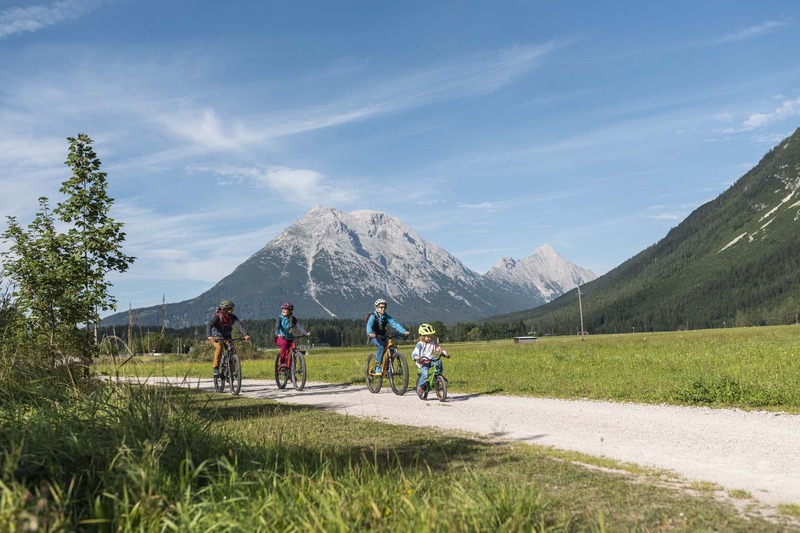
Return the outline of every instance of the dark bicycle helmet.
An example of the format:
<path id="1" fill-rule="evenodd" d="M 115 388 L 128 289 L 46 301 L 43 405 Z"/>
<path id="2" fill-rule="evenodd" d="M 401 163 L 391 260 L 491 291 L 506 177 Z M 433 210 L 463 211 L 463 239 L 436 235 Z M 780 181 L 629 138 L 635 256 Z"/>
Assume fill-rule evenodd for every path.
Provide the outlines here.
<path id="1" fill-rule="evenodd" d="M 287 303 L 283 303 L 281 307 L 282 310 L 285 309 L 292 311 L 293 309 L 293 304 L 286 302 Z"/>
<path id="2" fill-rule="evenodd" d="M 219 306 L 220 308 L 224 310 L 229 309 L 234 309 L 235 306 L 233 302 L 229 300 L 222 300 Z"/>

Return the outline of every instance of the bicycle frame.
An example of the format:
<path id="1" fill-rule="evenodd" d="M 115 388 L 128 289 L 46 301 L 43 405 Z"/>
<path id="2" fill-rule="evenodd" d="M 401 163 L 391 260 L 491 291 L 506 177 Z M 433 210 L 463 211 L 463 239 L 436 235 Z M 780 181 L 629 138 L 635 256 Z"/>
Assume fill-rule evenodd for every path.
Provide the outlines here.
<path id="1" fill-rule="evenodd" d="M 428 358 L 432 365 L 428 370 L 428 374 L 426 380 L 422 386 L 424 391 L 421 397 L 423 399 L 427 399 L 428 391 L 435 391 L 439 400 L 443 402 L 447 397 L 447 383 L 448 381 L 443 372 L 443 368 L 440 371 L 441 365 L 436 364 L 442 361 L 442 357 L 435 357 Z M 417 367 L 418 375 L 417 382 L 419 381 L 419 377 L 421 374 L 421 368 Z"/>
<path id="2" fill-rule="evenodd" d="M 307 372 L 305 358 L 306 352 L 299 349 L 294 339 L 287 343 L 288 352 L 288 360 L 285 365 L 281 365 L 281 357 L 279 352 L 275 359 L 275 381 L 279 389 L 284 389 L 290 378 L 295 389 L 299 391 L 305 387 Z"/>
<path id="3" fill-rule="evenodd" d="M 214 388 L 219 392 L 223 392 L 226 381 L 230 384 L 230 392 L 234 395 L 238 395 L 241 389 L 241 379 L 242 375 L 241 368 L 241 362 L 235 349 L 234 341 L 245 340 L 242 338 L 224 338 L 218 337 L 214 340 L 222 344 L 222 352 L 220 358 L 219 375 L 214 377 Z"/>
<path id="4" fill-rule="evenodd" d="M 398 351 L 393 339 L 403 335 L 400 334 L 386 336 L 387 341 L 382 356 L 382 365 L 381 372 L 375 374 L 375 367 L 377 363 L 377 358 L 374 352 L 367 356 L 365 367 L 365 376 L 368 388 L 371 392 L 376 393 L 380 391 L 384 377 L 388 377 L 392 389 L 395 394 L 401 395 L 406 392 L 408 385 L 408 364 L 404 355 Z"/>

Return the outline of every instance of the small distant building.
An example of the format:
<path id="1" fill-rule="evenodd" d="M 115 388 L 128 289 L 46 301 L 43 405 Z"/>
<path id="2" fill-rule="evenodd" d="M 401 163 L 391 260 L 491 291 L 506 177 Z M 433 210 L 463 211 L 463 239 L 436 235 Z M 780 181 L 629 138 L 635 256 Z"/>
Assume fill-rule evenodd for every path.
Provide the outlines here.
<path id="1" fill-rule="evenodd" d="M 520 336 L 518 337 L 513 337 L 514 342 L 515 344 L 524 343 L 531 343 L 536 341 L 538 337 L 532 336 Z"/>

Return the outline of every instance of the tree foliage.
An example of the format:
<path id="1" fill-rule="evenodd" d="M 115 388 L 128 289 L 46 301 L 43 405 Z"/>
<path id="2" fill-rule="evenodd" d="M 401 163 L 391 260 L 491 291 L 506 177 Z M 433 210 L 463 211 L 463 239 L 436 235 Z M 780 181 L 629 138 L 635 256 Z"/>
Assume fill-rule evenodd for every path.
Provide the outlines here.
<path id="1" fill-rule="evenodd" d="M 125 236 L 121 229 L 123 224 L 113 220 L 109 214 L 113 201 L 107 194 L 106 174 L 100 171 L 101 164 L 91 146 L 93 140 L 84 134 L 69 138 L 69 155 L 66 163 L 73 175 L 63 183 L 60 190 L 67 198 L 51 211 L 46 197 L 39 198 L 39 210 L 27 229 L 22 228 L 15 217 L 8 217 L 8 227 L 2 237 L 11 244 L 3 255 L 3 268 L 14 285 L 13 295 L 20 310 L 25 314 L 31 334 L 46 337 L 52 349 L 59 351 L 74 345 L 78 325 L 83 324 L 87 327 L 99 320 L 99 311 L 115 308 L 116 301 L 109 291 L 112 284 L 105 278 L 111 271 L 124 272 L 135 259 L 121 252 Z M 92 347 L 89 336 L 84 336 L 83 355 L 88 358 Z M 58 221 L 67 231 L 59 232 L 55 226 Z"/>

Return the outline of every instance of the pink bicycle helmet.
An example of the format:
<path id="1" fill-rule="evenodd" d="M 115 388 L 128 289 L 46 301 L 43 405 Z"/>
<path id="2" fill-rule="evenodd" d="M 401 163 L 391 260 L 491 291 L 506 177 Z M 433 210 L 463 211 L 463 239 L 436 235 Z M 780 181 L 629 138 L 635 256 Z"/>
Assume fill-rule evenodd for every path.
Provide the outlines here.
<path id="1" fill-rule="evenodd" d="M 292 311 L 293 310 L 293 306 L 292 304 L 287 302 L 288 303 L 283 303 L 281 307 L 282 310 L 285 309 Z"/>

